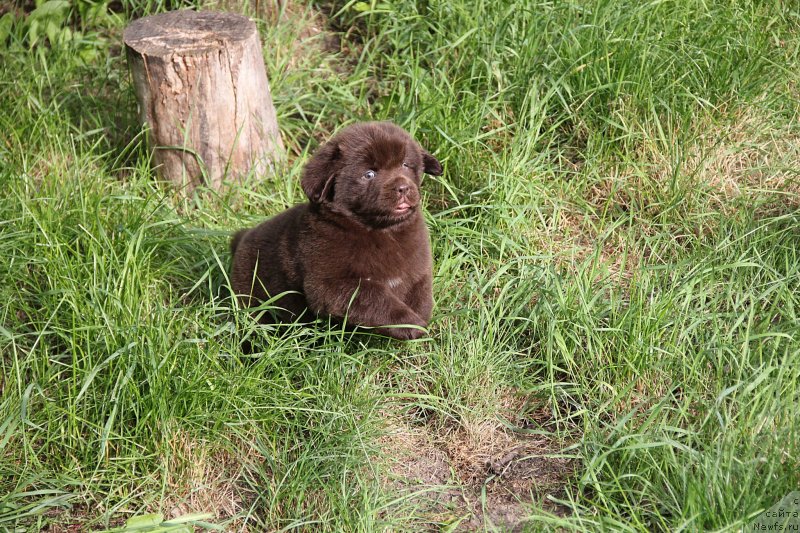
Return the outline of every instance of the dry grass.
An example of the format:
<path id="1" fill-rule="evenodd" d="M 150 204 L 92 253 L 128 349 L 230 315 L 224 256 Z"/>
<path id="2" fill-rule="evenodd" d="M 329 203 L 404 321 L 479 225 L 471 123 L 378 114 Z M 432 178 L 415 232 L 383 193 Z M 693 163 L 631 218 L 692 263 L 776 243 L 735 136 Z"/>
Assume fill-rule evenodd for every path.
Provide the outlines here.
<path id="1" fill-rule="evenodd" d="M 755 199 L 768 199 L 790 208 L 800 207 L 800 181 L 797 176 L 800 165 L 800 133 L 793 127 L 775 125 L 786 122 L 771 116 L 757 102 L 731 110 L 718 109 L 697 117 L 691 127 L 690 142 L 679 142 L 677 135 L 668 142 L 641 142 L 637 159 L 643 164 L 632 171 L 624 166 L 613 167 L 610 173 L 615 179 L 624 182 L 624 190 L 615 197 L 607 191 L 588 199 L 594 206 L 609 202 L 627 208 L 629 202 L 624 193 L 667 187 L 675 177 L 689 190 L 702 193 L 703 199 L 695 208 L 730 214 L 739 209 L 751 209 Z M 656 139 L 657 135 L 647 135 L 647 139 Z M 680 146 L 680 153 L 676 153 L 675 146 Z"/>
<path id="2" fill-rule="evenodd" d="M 588 172 L 582 207 L 565 199 L 554 208 L 547 225 L 532 228 L 525 234 L 533 247 L 553 256 L 556 266 L 568 272 L 577 273 L 588 260 L 592 262 L 596 281 L 607 280 L 627 286 L 633 275 L 652 256 L 646 242 L 654 231 L 647 218 L 638 217 L 635 222 L 635 234 L 643 238 L 632 240 L 627 224 L 619 224 L 609 231 L 604 229 L 611 217 L 625 217 L 627 213 L 636 212 L 656 217 L 667 203 L 648 203 L 648 199 L 670 197 L 670 187 L 683 187 L 689 201 L 685 203 L 683 216 L 697 224 L 686 235 L 674 234 L 675 243 L 679 246 L 686 239 L 708 234 L 710 230 L 704 216 L 710 213 L 733 214 L 739 210 L 757 208 L 762 212 L 784 212 L 800 208 L 800 131 L 774 127 L 773 120 L 755 104 L 728 112 L 721 111 L 698 118 L 691 130 L 696 132 L 691 143 L 680 143 L 684 154 L 679 157 L 672 150 L 678 139 L 668 146 L 655 140 L 657 135 L 645 135 L 633 160 L 619 162 L 601 169 L 588 169 L 582 164 L 574 164 L 574 172 Z"/>
<path id="3" fill-rule="evenodd" d="M 429 425 L 409 426 L 399 414 L 385 414 L 386 432 L 380 440 L 380 447 L 385 467 L 384 487 L 406 495 L 407 503 L 416 507 L 419 528 L 436 529 L 435 523 L 454 526 L 459 530 L 477 530 L 486 527 L 497 527 L 513 530 L 521 528 L 535 506 L 561 515 L 565 510 L 550 500 L 549 496 L 560 496 L 575 468 L 575 461 L 561 452 L 567 444 L 523 429 L 530 426 L 539 427 L 545 422 L 538 414 L 532 415 L 536 420 L 520 418 L 518 409 L 509 407 L 501 415 L 522 430 L 513 432 L 499 417 L 462 423 L 453 427 L 436 429 Z"/>
<path id="4" fill-rule="evenodd" d="M 526 238 L 536 250 L 552 256 L 554 265 L 559 269 L 573 274 L 586 271 L 585 264 L 591 263 L 594 276 L 593 282 L 608 281 L 626 286 L 647 256 L 648 251 L 631 246 L 623 227 L 610 231 L 601 231 L 600 216 L 589 213 L 583 213 L 575 206 L 566 205 L 554 211 L 548 225 L 533 228 L 526 234 Z"/>
<path id="5" fill-rule="evenodd" d="M 245 474 L 246 467 L 244 458 L 233 453 L 229 450 L 207 442 L 186 433 L 178 433 L 172 441 L 166 458 L 165 479 L 167 497 L 162 503 L 161 508 L 167 518 L 176 518 L 191 513 L 213 513 L 216 521 L 223 521 L 235 516 L 245 509 L 254 496 L 244 488 L 244 484 L 239 482 Z M 229 523 L 229 527 L 241 530 L 241 525 L 235 521 Z M 253 448 L 244 447 L 240 449 L 248 449 L 251 454 Z"/>

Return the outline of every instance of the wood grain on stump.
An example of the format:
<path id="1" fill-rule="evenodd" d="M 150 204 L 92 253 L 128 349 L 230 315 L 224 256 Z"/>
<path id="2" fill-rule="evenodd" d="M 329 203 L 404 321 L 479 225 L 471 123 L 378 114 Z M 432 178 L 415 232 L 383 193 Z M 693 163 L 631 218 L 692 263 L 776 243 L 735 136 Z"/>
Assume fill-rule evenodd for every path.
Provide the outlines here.
<path id="1" fill-rule="evenodd" d="M 283 150 L 256 27 L 248 18 L 231 13 L 199 12 L 183 10 L 136 19 L 124 32 L 128 60 L 142 120 L 149 126 L 149 139 L 154 151 L 153 157 L 160 176 L 190 191 L 200 184 L 218 189 L 224 180 L 238 180 L 252 168 L 258 175 L 268 172 Z"/>

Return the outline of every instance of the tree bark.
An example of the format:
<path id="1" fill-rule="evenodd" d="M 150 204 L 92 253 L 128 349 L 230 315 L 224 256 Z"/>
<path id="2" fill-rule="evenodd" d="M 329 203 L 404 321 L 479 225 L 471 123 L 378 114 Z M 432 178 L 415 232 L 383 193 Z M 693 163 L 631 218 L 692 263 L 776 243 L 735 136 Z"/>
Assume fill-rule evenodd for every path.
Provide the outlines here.
<path id="1" fill-rule="evenodd" d="M 161 177 L 176 184 L 189 194 L 200 184 L 219 190 L 225 180 L 238 181 L 252 169 L 258 176 L 267 173 L 284 152 L 255 24 L 247 18 L 236 14 L 182 10 L 142 18 L 132 22 L 124 32 L 124 42 L 142 122 L 147 124 L 156 169 Z"/>

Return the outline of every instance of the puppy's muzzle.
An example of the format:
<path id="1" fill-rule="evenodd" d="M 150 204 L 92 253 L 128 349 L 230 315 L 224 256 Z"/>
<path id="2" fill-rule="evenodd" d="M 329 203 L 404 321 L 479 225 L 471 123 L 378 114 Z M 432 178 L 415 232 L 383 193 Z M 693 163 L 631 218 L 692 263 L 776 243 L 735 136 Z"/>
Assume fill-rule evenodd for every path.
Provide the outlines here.
<path id="1" fill-rule="evenodd" d="M 390 186 L 394 196 L 395 204 L 394 212 L 401 214 L 407 212 L 415 207 L 419 200 L 419 194 L 417 188 L 414 183 L 406 178 L 399 178 L 393 182 Z"/>

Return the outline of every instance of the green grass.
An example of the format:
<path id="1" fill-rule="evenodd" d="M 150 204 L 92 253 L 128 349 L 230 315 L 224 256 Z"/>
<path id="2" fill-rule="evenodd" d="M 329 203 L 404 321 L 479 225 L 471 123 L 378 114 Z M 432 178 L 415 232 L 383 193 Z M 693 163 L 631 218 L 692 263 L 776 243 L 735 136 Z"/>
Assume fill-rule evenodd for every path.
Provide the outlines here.
<path id="1" fill-rule="evenodd" d="M 253 2 L 235 8 L 258 19 L 270 82 L 289 158 L 276 179 L 254 177 L 222 194 L 206 191 L 184 200 L 153 178 L 119 41 L 127 21 L 166 6 L 126 0 L 114 16 L 86 21 L 76 8 L 63 26 L 82 30 L 79 41 L 31 46 L 23 12 L 0 45 L 0 447 L 0 530 L 117 527 L 132 517 L 161 511 L 166 517 L 211 512 L 226 530 L 414 530 L 469 523 L 471 507 L 425 508 L 392 479 L 391 454 L 405 460 L 386 433 L 397 425 L 409 435 L 425 434 L 452 459 L 453 483 L 466 471 L 456 464 L 458 447 L 481 446 L 477 428 L 512 426 L 517 440 L 540 438 L 546 459 L 566 464 L 554 484 L 541 481 L 523 509 L 530 529 L 662 531 L 736 530 L 800 485 L 800 104 L 800 12 L 793 2 L 588 0 L 574 3 L 442 0 L 289 4 L 283 18 Z M 407 128 L 445 164 L 444 176 L 423 182 L 435 258 L 434 315 L 428 340 L 404 344 L 342 331 L 324 322 L 277 331 L 257 324 L 228 299 L 229 234 L 303 200 L 298 178 L 309 151 L 345 123 L 388 118 Z M 486 505 L 491 475 L 472 480 Z M 242 353 L 243 339 L 253 340 L 256 352 Z"/>

